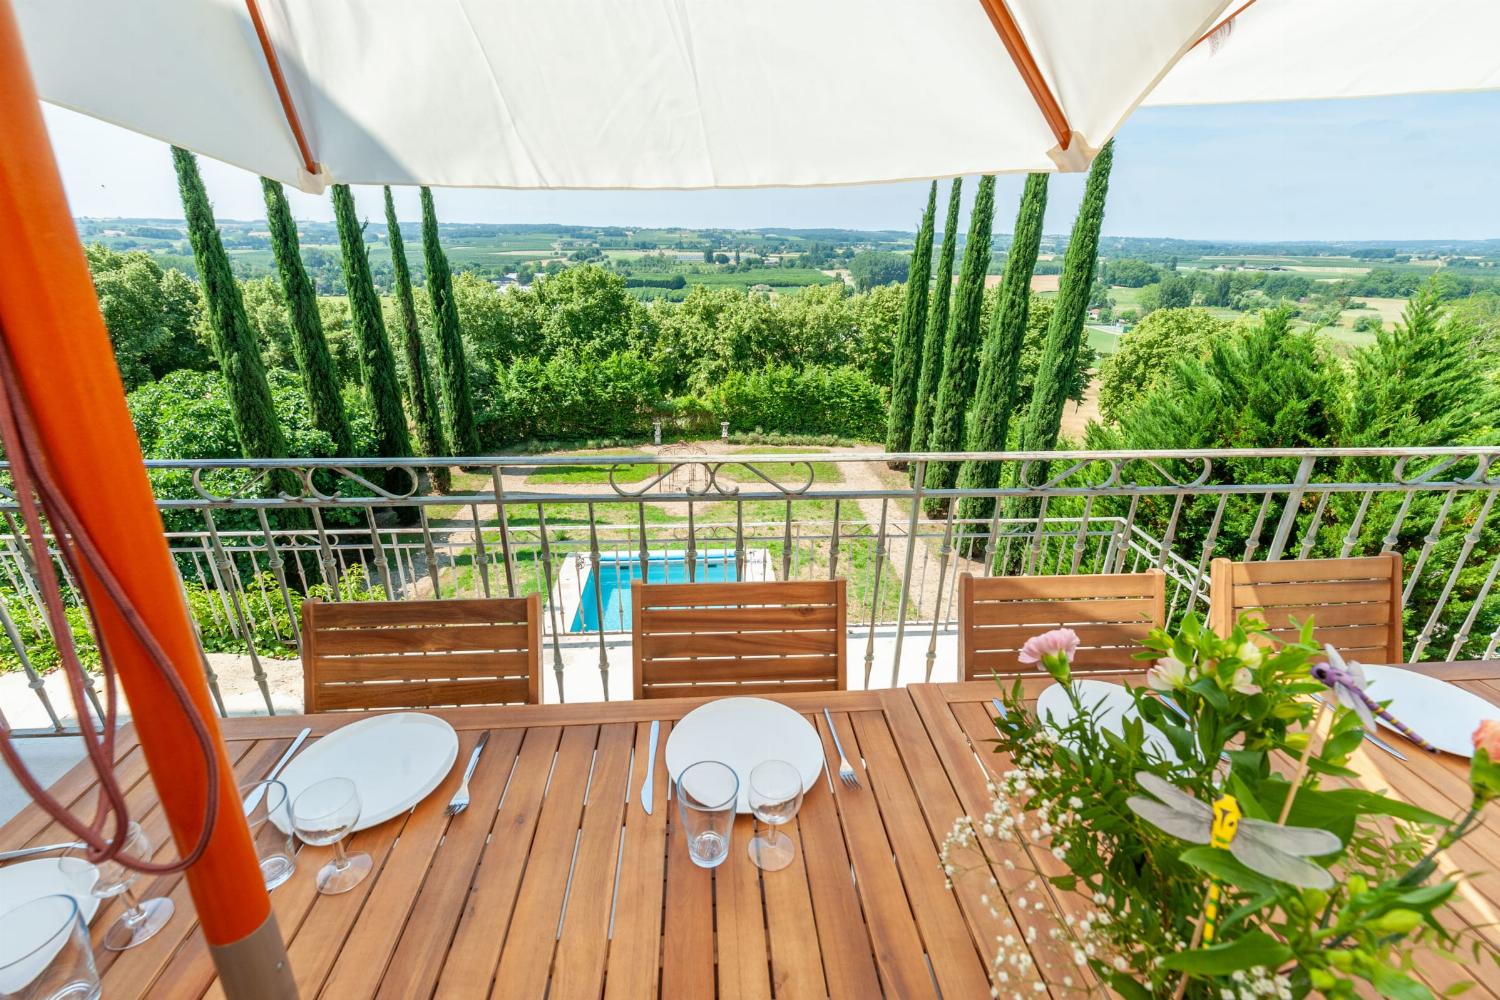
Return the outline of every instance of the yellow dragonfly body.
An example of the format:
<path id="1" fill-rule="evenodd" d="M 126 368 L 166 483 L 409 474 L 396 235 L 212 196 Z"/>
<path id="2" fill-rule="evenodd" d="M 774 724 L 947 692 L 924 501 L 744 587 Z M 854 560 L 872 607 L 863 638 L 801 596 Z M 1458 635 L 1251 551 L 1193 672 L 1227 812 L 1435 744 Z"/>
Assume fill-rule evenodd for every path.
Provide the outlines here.
<path id="1" fill-rule="evenodd" d="M 1243 814 L 1235 797 L 1227 793 L 1212 803 L 1213 818 L 1210 834 L 1210 847 L 1229 850 L 1238 831 L 1240 820 Z M 1213 943 L 1222 891 L 1219 881 L 1215 879 L 1210 881 L 1204 913 L 1202 937 L 1205 945 Z"/>

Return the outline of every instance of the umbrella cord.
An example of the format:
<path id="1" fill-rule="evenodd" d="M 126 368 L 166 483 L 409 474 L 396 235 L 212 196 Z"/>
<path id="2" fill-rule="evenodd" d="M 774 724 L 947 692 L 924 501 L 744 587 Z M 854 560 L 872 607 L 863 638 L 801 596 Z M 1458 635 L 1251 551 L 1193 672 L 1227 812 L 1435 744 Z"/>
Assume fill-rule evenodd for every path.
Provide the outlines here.
<path id="1" fill-rule="evenodd" d="M 48 791 L 21 762 L 8 721 L 0 711 L 0 755 L 32 801 L 85 845 L 87 858 L 96 864 L 108 860 L 142 873 L 161 874 L 182 871 L 196 862 L 208 848 L 218 811 L 220 784 L 220 761 L 215 738 L 167 655 L 131 601 L 52 474 L 18 379 L 8 344 L 0 336 L 0 432 L 50 628 L 80 725 L 85 754 L 98 781 L 100 796 L 92 821 L 85 823 Z M 118 782 L 113 767 L 119 684 L 106 644 L 99 642 L 105 697 L 101 734 L 89 722 L 85 671 L 79 659 L 37 507 L 37 497 L 52 528 L 60 560 L 75 580 L 97 582 L 96 597 L 103 596 L 134 634 L 189 723 L 202 754 L 207 779 L 203 821 L 196 845 L 179 860 L 159 863 L 124 852 L 130 819 L 124 792 Z M 101 635 L 95 608 L 85 603 L 95 636 Z"/>

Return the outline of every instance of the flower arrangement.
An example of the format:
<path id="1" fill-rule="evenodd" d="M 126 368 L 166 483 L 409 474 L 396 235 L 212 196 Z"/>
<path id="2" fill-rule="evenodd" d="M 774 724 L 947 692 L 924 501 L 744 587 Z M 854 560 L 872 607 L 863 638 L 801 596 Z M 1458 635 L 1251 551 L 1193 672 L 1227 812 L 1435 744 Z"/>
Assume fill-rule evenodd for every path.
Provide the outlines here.
<path id="1" fill-rule="evenodd" d="M 983 898 L 1004 925 L 993 960 L 994 996 L 1111 992 L 1133 1000 L 1192 997 L 1213 1000 L 1294 999 L 1316 991 L 1333 998 L 1375 993 L 1411 1000 L 1433 996 L 1413 971 L 1420 960 L 1499 961 L 1492 947 L 1450 907 L 1460 877 L 1439 872 L 1438 855 L 1472 829 L 1488 801 L 1500 796 L 1500 722 L 1487 722 L 1475 733 L 1468 808 L 1458 817 L 1440 815 L 1358 786 L 1347 763 L 1365 735 L 1361 713 L 1341 703 L 1314 671 L 1323 658 L 1307 622 L 1296 642 L 1275 643 L 1262 621 L 1246 616 L 1227 637 L 1215 634 L 1189 615 L 1175 633 L 1156 629 L 1148 639 L 1146 688 L 1129 688 L 1137 712 L 1113 732 L 1097 723 L 1098 711 L 1069 680 L 1078 638 L 1065 628 L 1032 638 L 1019 656 L 1064 684 L 1074 712 L 1068 721 L 1039 720 L 1025 702 L 1020 681 L 1003 694 L 992 751 L 1000 758 L 985 815 L 959 817 L 945 843 L 942 857 L 950 886 L 961 879 L 988 880 Z M 1044 971 L 1032 955 L 1048 955 Z"/>

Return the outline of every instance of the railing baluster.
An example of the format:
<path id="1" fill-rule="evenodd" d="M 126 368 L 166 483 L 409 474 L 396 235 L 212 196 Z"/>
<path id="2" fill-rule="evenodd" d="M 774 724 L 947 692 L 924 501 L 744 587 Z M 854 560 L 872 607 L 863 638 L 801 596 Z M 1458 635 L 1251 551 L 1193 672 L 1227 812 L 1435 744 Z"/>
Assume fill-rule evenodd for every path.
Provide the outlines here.
<path id="1" fill-rule="evenodd" d="M 480 518 L 477 504 L 471 504 L 470 509 L 475 541 L 474 560 L 477 565 L 484 598 L 491 598 L 491 591 L 489 575 L 489 563 L 483 528 Z"/>
<path id="2" fill-rule="evenodd" d="M 1266 556 L 1266 561 L 1279 561 L 1294 528 L 1306 486 L 1310 480 L 1316 461 L 1315 456 L 1308 455 L 1302 458 L 1299 462 L 1292 489 L 1288 491 L 1287 499 L 1281 517 Z"/>
<path id="3" fill-rule="evenodd" d="M 1415 565 L 1408 574 L 1403 594 L 1403 602 L 1409 602 L 1417 582 L 1423 571 L 1434 547 L 1440 539 L 1440 535 L 1453 501 L 1454 493 L 1450 491 L 1446 493 L 1439 510 L 1429 531 L 1424 537 L 1424 543 Z"/>
<path id="4" fill-rule="evenodd" d="M 609 667 L 605 637 L 606 628 L 602 592 L 603 582 L 601 576 L 603 569 L 595 513 L 594 502 L 588 502 L 587 507 L 589 526 L 590 564 L 592 573 L 594 602 L 597 627 L 599 664 L 604 700 L 609 700 Z M 580 580 L 580 595 L 581 597 L 583 584 Z M 618 573 L 618 562 L 614 570 Z"/>
<path id="5" fill-rule="evenodd" d="M 925 480 L 926 460 L 918 460 L 914 467 L 911 505 L 908 523 L 905 560 L 901 590 L 899 596 L 897 614 L 897 627 L 893 655 L 891 687 L 898 687 L 901 654 L 910 595 L 912 570 L 915 556 L 915 550 L 920 522 L 922 497 Z"/>
<path id="6" fill-rule="evenodd" d="M 734 554 L 735 560 L 735 580 L 741 581 L 745 580 L 746 552 L 744 531 L 743 500 L 735 499 L 736 509 L 735 542 Z"/>
<path id="7" fill-rule="evenodd" d="M 1245 562 L 1252 561 L 1255 551 L 1259 548 L 1261 535 L 1273 496 L 1272 491 L 1266 491 L 1263 495 L 1262 502 L 1251 532 L 1246 541 L 1243 558 Z"/>
<path id="8" fill-rule="evenodd" d="M 239 595 L 237 571 L 231 562 L 224 548 L 213 517 L 212 509 L 206 508 L 204 512 L 205 520 L 215 555 L 220 561 L 220 577 L 230 579 L 229 599 L 251 662 L 253 679 L 260 690 L 270 715 L 276 714 L 269 687 L 268 679 L 255 647 L 254 637 Z"/>
<path id="9" fill-rule="evenodd" d="M 1415 663 L 1419 661 L 1428 644 L 1473 549 L 1481 538 L 1483 529 L 1496 498 L 1496 491 L 1491 490 L 1486 496 L 1470 530 L 1465 533 L 1461 546 L 1440 595 L 1437 599 L 1429 616 L 1410 653 L 1409 662 Z"/>
<path id="10" fill-rule="evenodd" d="M 1399 539 L 1400 532 L 1410 508 L 1414 493 L 1409 491 L 1403 494 L 1401 503 L 1383 540 L 1381 554 L 1393 552 Z"/>
<path id="11" fill-rule="evenodd" d="M 1200 556 L 1192 582 L 1186 610 L 1191 611 L 1201 593 L 1218 535 L 1229 496 L 1223 493 L 1218 501 L 1209 531 L 1202 545 Z"/>
<path id="12" fill-rule="evenodd" d="M 319 541 L 321 557 L 320 562 L 324 583 L 330 590 L 329 601 L 341 601 L 341 589 L 337 563 L 320 508 L 313 506 L 311 512 Z"/>
<path id="13" fill-rule="evenodd" d="M 829 569 L 828 575 L 829 579 L 837 579 L 840 538 L 841 510 L 840 500 L 835 498 L 833 509 L 833 523 L 832 534 L 830 542 Z"/>
<path id="14" fill-rule="evenodd" d="M 697 561 L 696 538 L 695 509 L 694 501 L 690 499 L 686 503 L 688 520 L 685 555 L 685 559 L 689 582 L 697 582 Z"/>
<path id="15" fill-rule="evenodd" d="M 1085 500 L 1083 513 L 1074 543 L 1070 568 L 1071 574 L 1077 574 L 1086 547 L 1087 533 L 1092 513 L 1094 497 L 1088 496 Z"/>
<path id="16" fill-rule="evenodd" d="M 792 548 L 793 544 L 792 533 L 792 502 L 789 498 L 785 503 L 785 511 L 782 546 L 782 580 L 792 580 L 791 570 Z"/>
<path id="17" fill-rule="evenodd" d="M 1339 558 L 1350 558 L 1359 539 L 1362 528 L 1375 493 L 1374 489 L 1363 492 L 1359 506 L 1346 534 L 1340 551 Z"/>
<path id="18" fill-rule="evenodd" d="M 882 499 L 880 509 L 880 521 L 875 542 L 874 561 L 874 573 L 870 599 L 870 622 L 867 637 L 865 658 L 864 687 L 869 688 L 874 659 L 875 632 L 880 616 L 880 594 L 886 551 L 886 536 L 887 516 L 889 499 Z"/>
<path id="19" fill-rule="evenodd" d="M 491 468 L 492 488 L 496 504 L 503 564 L 506 578 L 507 596 L 513 598 L 517 596 L 516 585 L 516 571 L 514 561 L 514 553 L 511 545 L 501 467 L 497 464 Z"/>
<path id="20" fill-rule="evenodd" d="M 542 570 L 545 580 L 545 599 L 551 625 L 554 667 L 560 703 L 566 701 L 564 686 L 564 666 L 560 646 L 561 629 L 559 623 L 559 610 L 553 596 L 554 571 L 544 505 L 538 502 L 538 527 L 543 565 Z"/>
<path id="21" fill-rule="evenodd" d="M 942 612 L 945 579 L 950 556 L 955 519 L 958 503 L 955 501 L 948 504 L 943 538 L 939 554 L 938 580 L 936 600 L 926 656 L 924 680 L 931 681 L 935 660 L 937 640 L 939 629 L 946 619 Z"/>
<path id="22" fill-rule="evenodd" d="M 1462 648 L 1469 640 L 1473 626 L 1483 608 L 1500 572 L 1500 552 L 1492 561 L 1490 568 L 1463 621 L 1445 658 L 1450 661 L 1459 659 Z"/>
<path id="23" fill-rule="evenodd" d="M 1116 561 L 1111 572 L 1121 572 L 1129 555 L 1135 530 L 1135 524 L 1139 508 L 1140 494 L 1133 494 L 1129 503 L 1125 520 L 1120 533 L 1120 542 L 1115 556 Z"/>
<path id="24" fill-rule="evenodd" d="M 375 517 L 373 506 L 366 504 L 365 509 L 371 542 L 372 558 L 377 566 L 377 571 L 382 588 L 387 600 L 394 600 L 397 592 L 393 588 L 388 566 Z"/>
<path id="25" fill-rule="evenodd" d="M 1032 575 L 1034 570 L 1039 569 L 1041 554 L 1044 526 L 1050 498 L 1044 494 L 1040 501 L 1036 518 L 1036 522 L 1026 556 L 1021 575 Z"/>
<path id="26" fill-rule="evenodd" d="M 428 519 L 425 507 L 418 507 L 419 521 L 428 574 L 433 588 L 432 599 L 438 599 L 442 597 L 440 578 L 440 570 L 433 542 Z"/>
<path id="27" fill-rule="evenodd" d="M 1321 494 L 1312 518 L 1305 532 L 1298 558 L 1304 560 L 1310 558 L 1317 540 L 1317 536 L 1330 494 L 1326 491 Z"/>
<path id="28" fill-rule="evenodd" d="M 300 646 L 300 625 L 294 603 L 291 598 L 285 571 L 285 561 L 275 541 L 273 533 L 270 528 L 265 508 L 258 508 L 257 513 L 266 547 L 269 566 L 277 583 L 280 596 L 290 624 L 292 642 Z"/>
<path id="29" fill-rule="evenodd" d="M 14 623 L 5 600 L 0 597 L 0 624 L 16 653 L 21 669 L 27 680 L 27 684 L 41 704 L 49 719 L 55 732 L 61 733 L 65 728 L 53 706 L 45 686 L 45 680 L 35 669 L 24 643 Z"/>

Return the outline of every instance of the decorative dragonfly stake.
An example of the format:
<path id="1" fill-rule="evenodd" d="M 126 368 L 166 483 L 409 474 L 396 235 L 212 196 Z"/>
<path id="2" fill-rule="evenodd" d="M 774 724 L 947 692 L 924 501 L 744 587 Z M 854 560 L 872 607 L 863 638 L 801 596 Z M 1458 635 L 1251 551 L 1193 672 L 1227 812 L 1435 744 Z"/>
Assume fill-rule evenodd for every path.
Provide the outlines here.
<path id="1" fill-rule="evenodd" d="M 1357 661 L 1345 662 L 1340 653 L 1328 643 L 1324 645 L 1327 661 L 1314 664 L 1310 669 L 1312 676 L 1332 690 L 1340 704 L 1354 711 L 1360 718 L 1367 730 L 1376 729 L 1375 717 L 1379 718 L 1409 740 L 1425 750 L 1435 753 L 1439 750 L 1408 727 L 1372 698 L 1366 691 L 1367 681 L 1362 665 Z"/>
<path id="2" fill-rule="evenodd" d="M 1244 816 L 1234 796 L 1226 793 L 1209 806 L 1148 771 L 1135 775 L 1143 789 L 1156 797 L 1132 796 L 1126 802 L 1132 811 L 1164 832 L 1192 843 L 1226 849 L 1248 869 L 1276 880 L 1303 887 L 1327 889 L 1335 884 L 1330 872 L 1306 858 L 1334 853 L 1342 848 L 1342 841 L 1333 833 L 1320 829 L 1279 825 Z M 1203 944 L 1213 943 L 1222 890 L 1217 878 L 1210 881 L 1200 933 Z"/>

